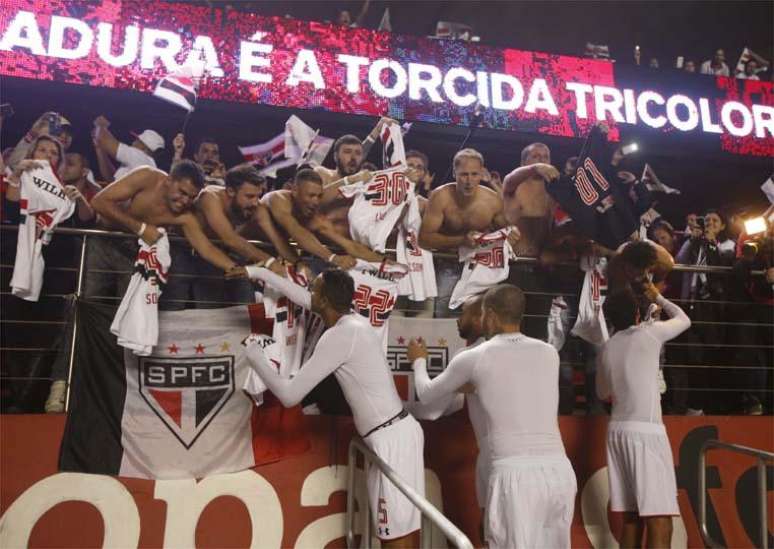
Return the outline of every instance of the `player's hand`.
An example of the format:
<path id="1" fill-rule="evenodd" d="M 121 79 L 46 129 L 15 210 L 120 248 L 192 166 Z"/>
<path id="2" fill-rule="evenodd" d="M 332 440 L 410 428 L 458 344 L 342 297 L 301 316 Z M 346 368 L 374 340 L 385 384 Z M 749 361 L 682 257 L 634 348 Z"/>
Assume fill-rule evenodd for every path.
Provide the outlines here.
<path id="1" fill-rule="evenodd" d="M 155 225 L 148 224 L 143 232 L 140 236 L 141 239 L 149 245 L 153 245 L 161 238 L 162 234 Z"/>
<path id="2" fill-rule="evenodd" d="M 245 267 L 236 265 L 225 271 L 225 278 L 230 280 L 235 279 L 249 279 L 247 271 Z"/>
<path id="3" fill-rule="evenodd" d="M 110 122 L 109 121 L 104 115 L 99 115 L 94 121 L 94 126 L 98 127 L 99 128 L 106 128 L 110 126 Z"/>
<path id="4" fill-rule="evenodd" d="M 482 235 L 483 233 L 476 231 L 469 231 L 465 236 L 465 240 L 463 245 L 470 248 L 474 248 L 478 246 L 478 240 Z"/>
<path id="5" fill-rule="evenodd" d="M 63 190 L 65 194 L 71 201 L 75 202 L 79 200 L 85 200 L 85 199 L 81 192 L 75 186 L 71 185 L 66 185 Z"/>
<path id="6" fill-rule="evenodd" d="M 172 144 L 173 146 L 174 154 L 176 158 L 181 158 L 185 147 L 185 141 L 183 133 L 178 133 L 173 140 Z"/>
<path id="7" fill-rule="evenodd" d="M 341 255 L 335 254 L 330 262 L 340 269 L 345 271 L 354 268 L 356 264 L 356 259 L 349 255 Z"/>
<path id="8" fill-rule="evenodd" d="M 532 165 L 532 167 L 536 174 L 547 181 L 551 181 L 555 179 L 559 178 L 560 174 L 558 170 L 553 166 L 549 164 L 539 163 Z"/>
<path id="9" fill-rule="evenodd" d="M 427 359 L 428 355 L 427 349 L 424 341 L 420 338 L 416 340 L 411 339 L 408 346 L 407 357 L 409 361 L 413 364 L 415 360 L 422 358 Z"/>

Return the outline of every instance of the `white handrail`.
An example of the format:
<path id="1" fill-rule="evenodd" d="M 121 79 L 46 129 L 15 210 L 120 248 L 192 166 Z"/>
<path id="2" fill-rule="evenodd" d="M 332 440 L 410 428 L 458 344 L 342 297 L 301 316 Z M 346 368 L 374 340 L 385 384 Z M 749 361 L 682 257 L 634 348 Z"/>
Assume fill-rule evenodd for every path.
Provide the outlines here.
<path id="1" fill-rule="evenodd" d="M 707 494 L 706 487 L 706 452 L 711 449 L 723 449 L 757 458 L 757 469 L 759 512 L 761 544 L 762 549 L 768 549 L 767 501 L 766 461 L 774 462 L 774 453 L 769 452 L 736 444 L 727 443 L 712 439 L 705 441 L 701 447 L 698 460 L 699 474 L 699 529 L 705 545 L 712 548 L 719 548 L 724 547 L 712 538 L 708 530 L 706 515 Z"/>
<path id="2" fill-rule="evenodd" d="M 355 436 L 350 443 L 349 450 L 349 464 L 347 490 L 347 502 L 346 519 L 347 529 L 346 540 L 348 549 L 355 549 L 355 535 L 353 525 L 356 460 L 358 450 L 364 457 L 364 467 L 367 472 L 369 463 L 378 467 L 382 472 L 417 508 L 422 515 L 422 524 L 421 547 L 430 548 L 429 522 L 438 527 L 448 540 L 460 549 L 473 549 L 473 545 L 465 534 L 460 530 L 434 506 L 398 476 L 394 470 L 376 454 L 359 438 Z M 360 545 L 370 546 L 371 532 L 371 516 L 366 518 L 366 529 L 362 537 L 368 541 Z M 368 513 L 368 505 L 365 512 Z"/>

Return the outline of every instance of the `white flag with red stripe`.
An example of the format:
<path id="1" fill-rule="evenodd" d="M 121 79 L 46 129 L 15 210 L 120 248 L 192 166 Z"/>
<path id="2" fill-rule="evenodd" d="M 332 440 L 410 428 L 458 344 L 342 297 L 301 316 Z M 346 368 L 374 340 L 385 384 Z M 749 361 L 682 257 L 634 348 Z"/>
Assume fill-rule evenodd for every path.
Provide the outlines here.
<path id="1" fill-rule="evenodd" d="M 194 110 L 197 96 L 197 84 L 191 73 L 190 68 L 184 67 L 180 72 L 168 75 L 162 78 L 157 85 L 154 91 L 154 96 L 171 103 L 190 112 Z"/>

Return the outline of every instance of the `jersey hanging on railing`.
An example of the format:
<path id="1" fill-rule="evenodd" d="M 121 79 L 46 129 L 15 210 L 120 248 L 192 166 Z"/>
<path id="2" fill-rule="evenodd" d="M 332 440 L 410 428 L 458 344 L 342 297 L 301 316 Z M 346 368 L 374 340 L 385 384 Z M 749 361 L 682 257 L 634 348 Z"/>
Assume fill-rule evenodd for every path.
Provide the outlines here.
<path id="1" fill-rule="evenodd" d="M 606 271 L 607 265 L 607 258 L 592 255 L 581 258 L 580 264 L 581 270 L 586 271 L 579 301 L 578 315 L 575 324 L 570 333 L 595 345 L 601 345 L 609 338 L 606 321 L 602 309 L 607 291 Z"/>
<path id="2" fill-rule="evenodd" d="M 577 226 L 578 231 L 606 247 L 614 250 L 639 229 L 639 218 L 652 204 L 650 193 L 639 180 L 632 184 L 625 183 L 617 177 L 617 168 L 611 165 L 605 134 L 596 126 L 589 135 L 580 154 L 576 171 L 573 177 L 562 176 L 557 180 L 547 184 L 548 192 L 570 216 Z"/>
<path id="3" fill-rule="evenodd" d="M 404 211 L 410 197 L 414 192 L 414 184 L 405 176 L 405 166 L 402 165 L 375 172 L 368 181 L 339 187 L 340 194 L 347 198 L 356 197 L 348 213 L 350 232 L 352 239 L 378 252 L 384 252 L 387 239 Z"/>
<path id="4" fill-rule="evenodd" d="M 421 219 L 417 195 L 410 195 L 406 213 L 399 225 L 396 243 L 396 258 L 399 263 L 408 266 L 408 274 L 399 283 L 399 295 L 406 296 L 411 300 L 420 302 L 438 295 L 432 252 L 419 247 L 418 236 L 421 226 Z"/>
<path id="5" fill-rule="evenodd" d="M 41 161 L 39 168 L 23 172 L 20 179 L 20 218 L 16 254 L 11 282 L 12 294 L 28 301 L 38 301 L 43 282 L 45 264 L 42 252 L 43 246 L 51 242 L 54 227 L 71 216 L 75 209 L 75 203 L 65 196 L 63 186 L 49 163 Z"/>
<path id="6" fill-rule="evenodd" d="M 515 257 L 511 246 L 507 239 L 513 228 L 507 227 L 478 237 L 476 248 L 460 247 L 459 252 L 459 261 L 464 264 L 461 276 L 454 288 L 449 304 L 449 309 L 455 309 L 464 303 L 467 298 L 482 292 L 507 279 L 509 275 L 509 261 Z"/>

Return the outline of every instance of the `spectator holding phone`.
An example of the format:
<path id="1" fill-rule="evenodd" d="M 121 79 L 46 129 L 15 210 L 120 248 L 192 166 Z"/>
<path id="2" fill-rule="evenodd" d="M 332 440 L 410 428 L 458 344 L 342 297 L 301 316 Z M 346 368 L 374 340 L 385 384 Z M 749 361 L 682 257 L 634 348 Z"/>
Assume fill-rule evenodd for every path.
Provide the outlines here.
<path id="1" fill-rule="evenodd" d="M 42 136 L 48 136 L 57 139 L 61 145 L 64 151 L 68 150 L 72 142 L 73 133 L 71 123 L 60 114 L 50 111 L 40 116 L 21 140 L 19 141 L 6 161 L 7 165 L 12 168 L 21 161 L 26 158 L 30 158 L 29 154 L 38 138 Z"/>

